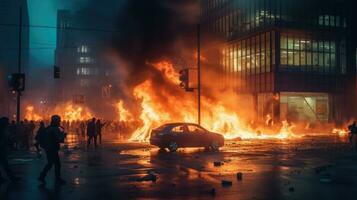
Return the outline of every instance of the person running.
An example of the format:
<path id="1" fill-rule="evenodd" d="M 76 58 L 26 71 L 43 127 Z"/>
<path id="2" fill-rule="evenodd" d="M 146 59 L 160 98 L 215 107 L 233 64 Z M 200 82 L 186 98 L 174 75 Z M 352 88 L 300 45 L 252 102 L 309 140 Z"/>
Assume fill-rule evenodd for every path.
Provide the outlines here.
<path id="1" fill-rule="evenodd" d="M 98 136 L 99 138 L 99 144 L 102 144 L 102 129 L 105 125 L 107 123 L 101 123 L 101 121 L 99 118 L 96 122 L 95 128 L 96 126 L 96 135 L 95 139 L 96 141 Z"/>
<path id="2" fill-rule="evenodd" d="M 7 175 L 7 176 L 11 181 L 16 182 L 20 180 L 20 178 L 14 176 L 14 174 L 10 168 L 8 162 L 7 157 L 8 137 L 8 133 L 9 119 L 5 117 L 1 118 L 0 119 L 0 165 L 4 170 L 4 171 Z M 6 180 L 2 177 L 0 170 L 0 183 L 4 181 Z"/>
<path id="3" fill-rule="evenodd" d="M 55 170 L 55 180 L 56 184 L 65 184 L 66 182 L 61 177 L 61 165 L 59 155 L 58 153 L 60 149 L 60 143 L 64 143 L 64 138 L 65 140 L 66 134 L 62 129 L 61 131 L 60 123 L 61 125 L 61 120 L 60 116 L 56 115 L 55 115 L 51 117 L 51 121 L 50 126 L 46 128 L 45 133 L 39 138 L 40 142 L 40 145 L 45 151 L 47 159 L 47 163 L 40 174 L 38 180 L 44 184 L 46 183 L 45 178 L 48 172 L 52 167 L 54 164 Z"/>
<path id="4" fill-rule="evenodd" d="M 89 147 L 92 140 L 93 140 L 95 147 L 97 147 L 97 142 L 95 138 L 96 136 L 96 120 L 97 119 L 93 118 L 92 119 L 87 125 L 87 134 L 88 138 L 87 143 L 87 147 Z"/>

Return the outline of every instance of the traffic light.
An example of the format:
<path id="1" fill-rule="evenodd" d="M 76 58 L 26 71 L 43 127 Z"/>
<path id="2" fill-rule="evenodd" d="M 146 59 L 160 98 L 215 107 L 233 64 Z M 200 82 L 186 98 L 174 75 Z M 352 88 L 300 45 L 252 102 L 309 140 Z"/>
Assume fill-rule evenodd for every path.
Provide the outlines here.
<path id="1" fill-rule="evenodd" d="M 54 66 L 54 79 L 59 79 L 60 77 L 60 67 L 55 65 Z"/>
<path id="2" fill-rule="evenodd" d="M 189 83 L 190 83 L 189 78 L 189 69 L 184 69 L 179 71 L 179 75 L 180 85 L 179 85 L 183 90 L 184 88 L 186 92 L 193 92 L 194 90 L 194 88 L 190 88 Z"/>
<path id="3" fill-rule="evenodd" d="M 180 70 L 179 72 L 180 76 L 179 74 L 180 86 L 181 88 L 187 90 L 189 86 L 189 69 L 182 69 L 184 70 Z"/>
<path id="4" fill-rule="evenodd" d="M 9 85 L 12 91 L 14 91 L 21 92 L 25 90 L 25 74 L 21 73 L 15 73 L 11 75 L 8 78 Z"/>

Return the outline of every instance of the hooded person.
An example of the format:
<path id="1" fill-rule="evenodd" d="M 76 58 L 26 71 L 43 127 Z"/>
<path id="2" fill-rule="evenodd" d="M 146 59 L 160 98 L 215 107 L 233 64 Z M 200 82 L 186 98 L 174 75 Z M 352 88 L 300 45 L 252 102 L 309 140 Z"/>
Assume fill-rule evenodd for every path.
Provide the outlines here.
<path id="1" fill-rule="evenodd" d="M 38 179 L 40 182 L 45 183 L 45 178 L 48 172 L 52 167 L 54 164 L 55 170 L 55 179 L 56 183 L 60 184 L 64 184 L 66 183 L 61 177 L 61 165 L 59 156 L 60 144 L 63 143 L 66 136 L 60 125 L 61 124 L 61 120 L 60 116 L 56 115 L 55 115 L 51 117 L 51 121 L 50 126 L 48 126 L 42 135 L 39 139 L 40 143 L 40 145 L 44 150 L 46 154 L 47 159 L 47 163 L 43 169 Z"/>

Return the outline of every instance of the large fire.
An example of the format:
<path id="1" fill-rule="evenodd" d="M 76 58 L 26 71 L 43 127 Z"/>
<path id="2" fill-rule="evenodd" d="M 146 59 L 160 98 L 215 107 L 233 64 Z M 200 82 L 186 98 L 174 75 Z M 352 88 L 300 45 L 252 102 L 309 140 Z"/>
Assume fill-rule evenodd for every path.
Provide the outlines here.
<path id="1" fill-rule="evenodd" d="M 89 110 L 83 106 L 68 103 L 63 106 L 65 107 L 59 106 L 61 107 L 57 107 L 58 112 L 56 113 L 60 113 L 60 115 L 64 118 L 62 119 L 68 121 L 87 120 L 93 116 Z"/>
<path id="2" fill-rule="evenodd" d="M 36 112 L 34 106 L 30 105 L 28 106 L 26 106 L 25 111 L 25 119 L 32 121 L 38 121 L 43 120 L 43 116 L 42 118 L 41 115 L 37 113 Z"/>
<path id="3" fill-rule="evenodd" d="M 176 122 L 188 122 L 195 123 L 197 118 L 196 102 L 191 93 L 184 93 L 178 88 L 179 76 L 172 63 L 166 61 L 150 64 L 163 75 L 170 86 L 167 86 L 168 90 L 173 90 L 176 95 L 172 95 L 172 91 L 161 90 L 155 87 L 153 80 L 148 79 L 135 87 L 133 91 L 133 95 L 140 103 L 141 109 L 139 117 L 142 125 L 134 131 L 130 139 L 132 141 L 147 141 L 150 136 L 151 129 L 159 126 L 165 123 Z M 283 139 L 297 137 L 292 131 L 293 126 L 285 121 L 281 123 L 281 128 L 273 133 L 266 134 L 264 129 L 257 130 L 250 127 L 242 120 L 234 110 L 228 107 L 222 102 L 216 102 L 204 96 L 202 98 L 202 125 L 209 130 L 215 132 L 223 134 L 226 139 L 231 139 L 240 138 L 244 139 L 253 138 L 260 138 L 265 139 L 272 138 Z M 118 104 L 121 108 L 121 112 L 127 111 L 123 106 L 122 100 Z M 123 113 L 118 113 L 121 117 Z"/>
<path id="4" fill-rule="evenodd" d="M 36 121 L 47 120 L 51 117 L 49 116 L 56 114 L 61 116 L 62 120 L 69 121 L 87 120 L 91 118 L 93 115 L 87 107 L 82 105 L 77 105 L 70 102 L 66 102 L 56 106 L 55 109 L 51 110 L 48 112 L 42 112 L 42 114 L 39 114 L 36 109 L 34 105 L 30 105 L 26 106 L 24 119 Z"/>

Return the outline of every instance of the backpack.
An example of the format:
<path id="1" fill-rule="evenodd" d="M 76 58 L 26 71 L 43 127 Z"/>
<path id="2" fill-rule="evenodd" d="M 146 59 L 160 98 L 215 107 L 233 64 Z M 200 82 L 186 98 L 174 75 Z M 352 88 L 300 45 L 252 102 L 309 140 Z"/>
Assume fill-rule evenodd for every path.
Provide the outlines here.
<path id="1" fill-rule="evenodd" d="M 49 131 L 49 127 L 47 127 L 45 128 L 37 134 L 36 139 L 40 145 L 41 148 L 46 149 L 48 147 L 49 141 L 49 135 L 50 137 Z"/>

